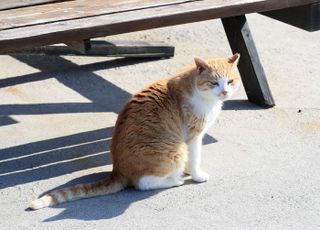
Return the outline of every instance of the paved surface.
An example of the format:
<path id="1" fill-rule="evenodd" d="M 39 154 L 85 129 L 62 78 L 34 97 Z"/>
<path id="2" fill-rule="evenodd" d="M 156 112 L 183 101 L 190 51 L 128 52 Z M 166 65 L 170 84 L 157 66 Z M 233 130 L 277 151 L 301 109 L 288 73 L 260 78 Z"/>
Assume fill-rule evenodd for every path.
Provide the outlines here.
<path id="1" fill-rule="evenodd" d="M 277 106 L 271 109 L 263 110 L 247 102 L 244 90 L 240 89 L 234 99 L 226 104 L 217 122 L 208 132 L 203 149 L 203 168 L 211 174 L 211 181 L 201 184 L 194 184 L 188 177 L 185 185 L 178 188 L 148 192 L 141 192 L 130 189 L 113 195 L 79 201 L 36 211 L 25 211 L 28 202 L 44 192 L 71 184 L 95 180 L 104 176 L 111 169 L 108 145 L 117 114 L 129 96 L 141 87 L 161 77 L 173 74 L 181 68 L 193 62 L 193 55 L 206 58 L 230 55 L 229 47 L 220 21 L 216 20 L 113 37 L 112 39 L 133 39 L 165 41 L 176 46 L 176 55 L 173 59 L 147 61 L 89 57 L 56 57 L 19 55 L 13 56 L 0 56 L 0 217 L 1 229 L 297 229 L 320 229 L 320 54 L 320 32 L 309 33 L 258 15 L 250 15 L 248 18 Z"/>

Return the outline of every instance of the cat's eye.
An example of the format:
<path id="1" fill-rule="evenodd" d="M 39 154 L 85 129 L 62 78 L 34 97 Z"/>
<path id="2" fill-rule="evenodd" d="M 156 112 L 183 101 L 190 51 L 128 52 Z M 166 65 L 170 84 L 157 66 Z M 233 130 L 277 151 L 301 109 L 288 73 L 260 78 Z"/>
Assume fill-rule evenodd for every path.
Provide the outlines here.
<path id="1" fill-rule="evenodd" d="M 210 82 L 211 85 L 215 86 L 219 86 L 219 83 L 217 82 Z"/>
<path id="2" fill-rule="evenodd" d="M 228 85 L 229 84 L 233 83 L 234 80 L 232 79 L 228 81 Z"/>

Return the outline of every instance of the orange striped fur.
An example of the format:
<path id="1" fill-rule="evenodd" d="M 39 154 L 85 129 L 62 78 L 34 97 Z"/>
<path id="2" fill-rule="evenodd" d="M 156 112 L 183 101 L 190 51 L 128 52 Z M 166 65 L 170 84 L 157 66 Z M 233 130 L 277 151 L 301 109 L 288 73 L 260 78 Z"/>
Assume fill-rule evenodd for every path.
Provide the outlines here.
<path id="1" fill-rule="evenodd" d="M 134 95 L 127 103 L 119 115 L 116 123 L 110 148 L 113 162 L 113 170 L 110 178 L 89 184 L 79 185 L 54 191 L 31 202 L 29 208 L 36 209 L 51 206 L 73 200 L 108 194 L 119 191 L 128 186 L 133 186 L 142 190 L 171 187 L 183 184 L 181 174 L 187 165 L 188 154 L 197 161 L 199 152 L 193 149 L 194 143 L 202 137 L 219 113 L 223 101 L 231 96 L 233 90 L 237 88 L 240 78 L 236 68 L 240 55 L 236 54 L 229 58 L 212 59 L 207 61 L 195 58 L 196 65 L 185 68 L 174 76 L 160 80 L 143 89 Z M 209 178 L 193 164 L 200 164 L 191 162 L 192 177 L 195 181 L 202 182 Z"/>

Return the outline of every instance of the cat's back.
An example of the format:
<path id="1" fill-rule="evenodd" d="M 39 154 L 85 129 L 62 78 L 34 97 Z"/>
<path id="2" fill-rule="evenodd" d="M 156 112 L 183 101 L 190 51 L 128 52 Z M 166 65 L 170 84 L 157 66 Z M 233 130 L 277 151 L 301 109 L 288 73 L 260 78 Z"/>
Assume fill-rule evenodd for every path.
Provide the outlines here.
<path id="1" fill-rule="evenodd" d="M 178 93 L 172 90 L 169 83 L 174 77 L 162 79 L 144 88 L 132 96 L 118 116 L 118 119 L 116 123 L 111 146 L 111 151 L 116 152 L 123 150 L 125 148 L 127 149 L 130 145 L 135 146 L 149 142 L 159 141 L 163 138 L 172 137 L 178 137 L 181 129 L 181 117 L 180 112 L 179 97 Z"/>
<path id="2" fill-rule="evenodd" d="M 127 103 L 121 112 L 119 116 L 118 121 L 116 125 L 121 125 L 122 123 L 126 123 L 132 120 L 136 123 L 156 120 L 161 116 L 165 116 L 169 112 L 176 109 L 177 100 L 170 90 L 169 91 L 168 82 L 173 78 L 166 78 L 157 81 L 146 87 L 142 89 L 138 92 L 132 96 L 132 97 Z"/>

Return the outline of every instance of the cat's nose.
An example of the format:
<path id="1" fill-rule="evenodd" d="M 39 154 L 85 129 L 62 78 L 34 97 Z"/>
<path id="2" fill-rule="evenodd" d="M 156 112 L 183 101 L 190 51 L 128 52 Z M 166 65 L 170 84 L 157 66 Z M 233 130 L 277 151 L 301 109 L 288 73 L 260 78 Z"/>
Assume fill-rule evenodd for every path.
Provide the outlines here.
<path id="1" fill-rule="evenodd" d="M 225 96 L 229 93 L 228 92 L 224 90 L 224 91 L 221 92 L 222 95 Z"/>

